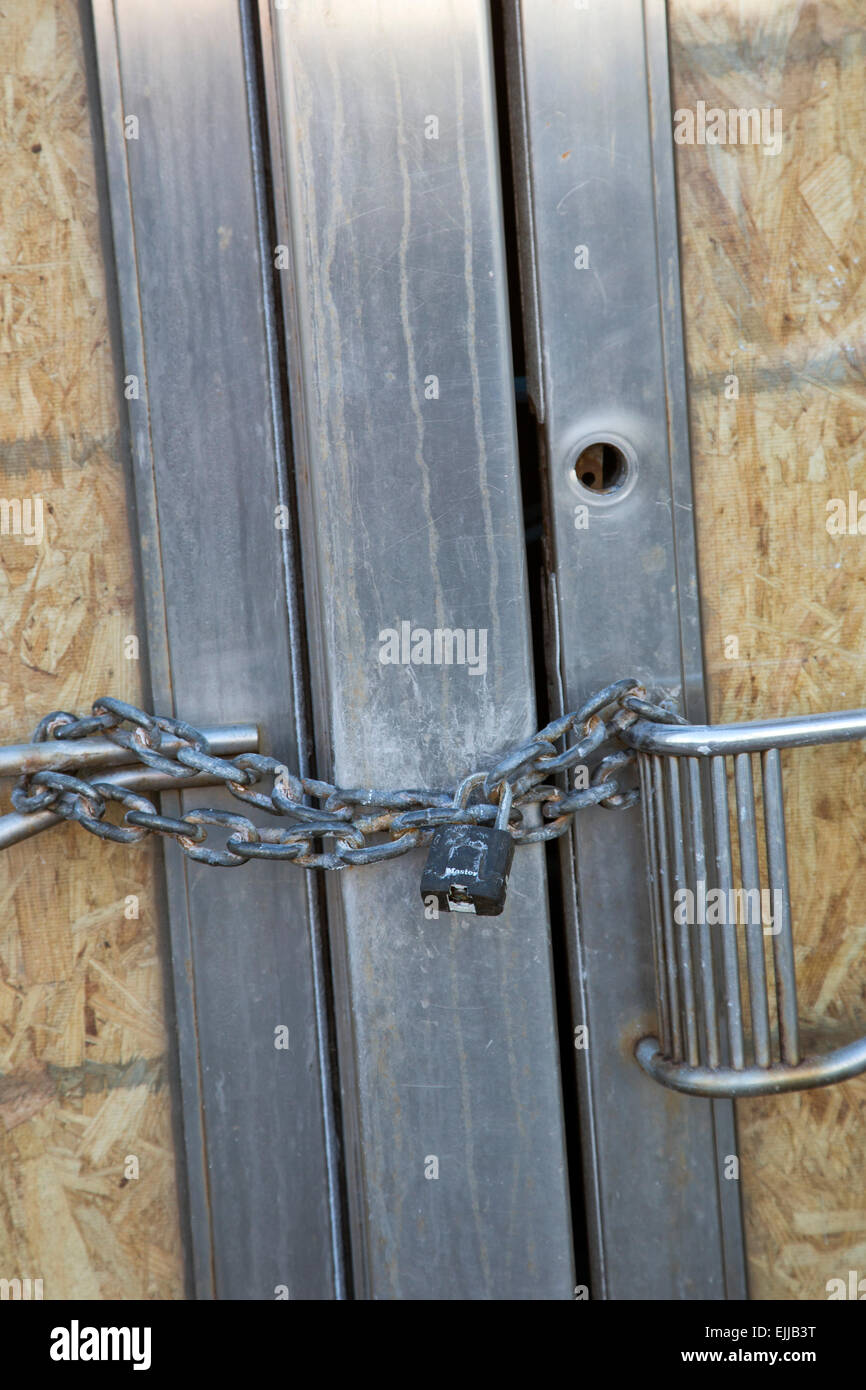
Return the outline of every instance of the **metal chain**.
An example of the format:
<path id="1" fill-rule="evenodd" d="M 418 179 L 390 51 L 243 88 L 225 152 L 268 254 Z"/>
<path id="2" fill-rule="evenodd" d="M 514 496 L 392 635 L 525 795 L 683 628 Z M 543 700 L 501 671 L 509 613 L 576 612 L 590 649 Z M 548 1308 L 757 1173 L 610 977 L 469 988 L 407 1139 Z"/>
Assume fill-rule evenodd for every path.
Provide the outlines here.
<path id="1" fill-rule="evenodd" d="M 155 832 L 175 839 L 189 858 L 215 866 L 236 867 L 252 859 L 285 859 L 306 868 L 340 869 L 379 862 L 429 844 L 438 825 L 494 823 L 505 784 L 511 785 L 513 799 L 507 828 L 517 843 L 532 843 L 556 838 L 567 831 L 575 812 L 592 805 L 623 810 L 635 804 L 639 791 L 621 787 L 618 776 L 637 756 L 618 740 L 619 731 L 638 718 L 685 723 L 667 704 L 650 704 L 640 683 L 627 678 L 603 688 L 574 712 L 560 717 L 505 754 L 491 769 L 469 773 L 454 790 L 347 788 L 295 774 L 274 758 L 253 752 L 229 760 L 211 755 L 205 735 L 184 721 L 150 714 L 111 696 L 96 700 L 90 716 L 79 718 L 63 710 L 48 714 L 37 726 L 32 741 L 85 739 L 96 734 L 133 753 L 141 764 L 176 778 L 199 772 L 222 780 L 234 797 L 291 823 L 264 828 L 242 815 L 210 808 L 193 809 L 176 818 L 161 815 L 149 797 L 99 779 L 87 780 L 51 769 L 22 776 L 11 797 L 19 814 L 48 810 L 104 839 L 131 844 Z M 571 790 L 548 780 L 580 766 L 587 768 L 588 785 Z M 207 826 L 230 831 L 223 849 L 207 846 Z M 524 826 L 523 808 L 539 805 L 544 825 Z M 120 824 L 104 818 L 111 800 L 124 808 Z M 171 755 L 164 748 L 167 735 L 182 743 Z M 316 849 L 313 843 L 330 838 L 336 843 L 333 850 Z M 269 777 L 271 790 L 252 790 L 254 785 Z M 597 758 L 608 742 L 615 750 Z M 390 836 L 367 843 L 367 836 Z"/>

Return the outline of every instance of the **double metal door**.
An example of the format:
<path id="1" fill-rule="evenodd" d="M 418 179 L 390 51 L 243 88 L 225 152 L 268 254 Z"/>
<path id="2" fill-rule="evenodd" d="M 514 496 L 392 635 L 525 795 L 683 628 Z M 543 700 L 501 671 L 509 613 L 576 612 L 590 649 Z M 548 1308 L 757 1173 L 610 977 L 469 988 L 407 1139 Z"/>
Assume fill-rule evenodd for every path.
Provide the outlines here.
<path id="1" fill-rule="evenodd" d="M 161 0 L 92 0 L 109 217 L 127 397 L 153 702 L 200 724 L 258 720 L 268 753 L 346 786 L 446 786 L 608 682 L 632 674 L 702 718 L 703 693 L 686 416 L 664 6 L 660 0 L 488 5 L 476 0 L 407 5 L 400 0 L 211 1 L 205 10 Z M 503 916 L 435 915 L 418 897 L 423 853 L 318 879 L 289 865 L 254 864 L 224 875 L 165 852 L 191 1259 L 197 1297 L 414 1299 L 724 1298 L 745 1296 L 738 1191 L 724 1169 L 736 1146 L 731 1105 L 663 1093 L 634 1063 L 633 1042 L 653 1025 L 652 965 L 639 812 L 591 810 L 556 849 L 519 847 Z M 544 529 L 543 564 L 531 527 Z"/>

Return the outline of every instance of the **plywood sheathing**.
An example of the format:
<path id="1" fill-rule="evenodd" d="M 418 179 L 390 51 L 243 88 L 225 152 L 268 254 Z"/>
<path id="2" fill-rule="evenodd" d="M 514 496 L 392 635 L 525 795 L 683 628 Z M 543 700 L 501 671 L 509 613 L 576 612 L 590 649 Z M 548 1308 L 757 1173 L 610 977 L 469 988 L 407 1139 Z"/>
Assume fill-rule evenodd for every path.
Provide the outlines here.
<path id="1" fill-rule="evenodd" d="M 711 716 L 715 722 L 866 705 L 866 534 L 829 534 L 827 502 L 857 492 L 866 503 L 866 102 L 866 27 L 861 0 L 670 0 L 673 108 L 780 108 L 783 138 L 779 155 L 748 145 L 677 145 L 676 153 L 699 560 Z M 826 1299 L 828 1280 L 866 1271 L 866 1077 L 827 1090 L 737 1104 L 750 1287 L 756 1299 Z M 789 844 L 801 1014 L 825 1048 L 866 1033 L 866 858 L 864 854 L 866 763 L 859 745 L 785 756 Z"/>
<path id="2" fill-rule="evenodd" d="M 99 230 L 92 140 L 77 6 L 65 0 L 5 0 L 0 15 L 3 84 L 0 102 L 0 490 L 3 499 L 44 499 L 44 538 L 32 546 L 20 535 L 0 534 L 0 741 L 25 741 L 42 714 L 57 707 L 83 713 L 100 693 L 140 700 L 139 664 L 124 655 L 124 637 L 136 633 L 132 552 Z M 42 1279 L 44 1298 L 132 1299 L 181 1297 L 183 1290 L 153 861 L 151 848 L 104 845 L 76 828 L 63 826 L 0 854 L 0 1277 Z M 140 1177 L 128 1178 L 130 1154 L 138 1159 Z M 9 809 L 8 786 L 0 786 L 1 810 Z"/>

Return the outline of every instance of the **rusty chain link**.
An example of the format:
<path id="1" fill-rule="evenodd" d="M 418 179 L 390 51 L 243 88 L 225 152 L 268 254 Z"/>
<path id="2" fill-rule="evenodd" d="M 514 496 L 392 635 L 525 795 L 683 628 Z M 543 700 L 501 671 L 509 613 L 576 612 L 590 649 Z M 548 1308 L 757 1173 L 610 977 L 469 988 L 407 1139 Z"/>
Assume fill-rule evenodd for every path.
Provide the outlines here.
<path id="1" fill-rule="evenodd" d="M 79 740 L 98 735 L 129 751 L 145 766 L 176 778 L 199 772 L 220 779 L 236 799 L 291 822 L 288 826 L 261 827 L 242 814 L 199 807 L 176 818 L 162 815 L 147 796 L 97 778 L 88 780 L 52 769 L 21 776 L 12 792 L 12 804 L 20 814 L 48 810 L 104 839 L 130 844 L 154 832 L 175 838 L 189 858 L 215 866 L 236 867 L 252 859 L 285 859 L 306 868 L 340 869 L 383 861 L 430 843 L 436 827 L 447 824 L 494 824 L 503 785 L 511 785 L 513 798 L 508 828 L 516 842 L 532 843 L 562 836 L 576 811 L 594 805 L 622 810 L 636 803 L 638 791 L 621 787 L 615 776 L 635 760 L 635 753 L 618 742 L 618 732 L 639 717 L 681 724 L 682 718 L 665 705 L 650 704 L 638 681 L 626 678 L 601 689 L 577 711 L 561 716 L 509 751 L 489 770 L 470 773 L 455 790 L 348 788 L 293 773 L 277 759 L 257 753 L 240 754 L 230 760 L 211 755 L 205 735 L 184 721 L 150 714 L 110 696 L 97 700 L 86 718 L 57 710 L 39 721 L 32 740 Z M 547 780 L 580 766 L 586 766 L 590 785 L 570 790 Z M 230 831 L 224 849 L 207 846 L 208 826 Z M 524 826 L 523 807 L 540 806 L 543 826 Z M 121 824 L 104 818 L 111 800 L 123 809 Z M 181 742 L 181 748 L 168 755 L 163 746 L 167 735 Z M 336 842 L 333 851 L 316 850 L 313 843 L 330 837 Z M 615 746 L 589 770 L 587 762 L 611 742 Z M 273 780 L 269 791 L 251 789 L 265 777 Z M 392 838 L 367 844 L 367 837 L 386 834 Z"/>

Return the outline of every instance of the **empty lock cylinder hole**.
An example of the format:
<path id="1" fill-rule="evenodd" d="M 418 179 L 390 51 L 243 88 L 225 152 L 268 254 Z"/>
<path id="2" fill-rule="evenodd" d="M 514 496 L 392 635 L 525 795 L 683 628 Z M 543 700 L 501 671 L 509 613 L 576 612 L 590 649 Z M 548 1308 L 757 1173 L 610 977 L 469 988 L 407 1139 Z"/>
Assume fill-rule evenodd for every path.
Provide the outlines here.
<path id="1" fill-rule="evenodd" d="M 607 441 L 600 440 L 587 445 L 578 455 L 574 467 L 575 475 L 582 486 L 594 492 L 608 494 L 618 491 L 625 484 L 629 471 L 629 462 L 624 452 L 616 445 Z"/>

